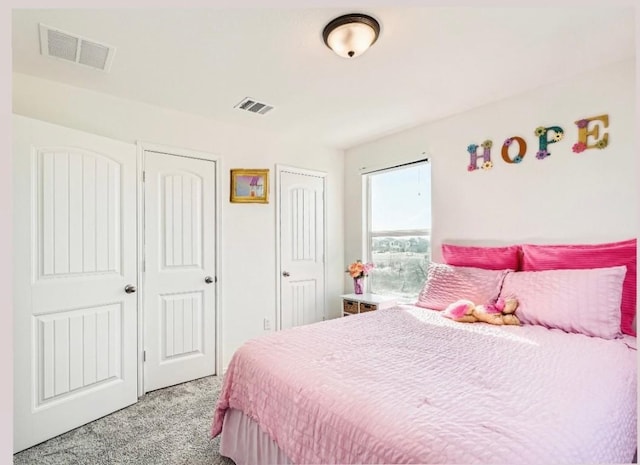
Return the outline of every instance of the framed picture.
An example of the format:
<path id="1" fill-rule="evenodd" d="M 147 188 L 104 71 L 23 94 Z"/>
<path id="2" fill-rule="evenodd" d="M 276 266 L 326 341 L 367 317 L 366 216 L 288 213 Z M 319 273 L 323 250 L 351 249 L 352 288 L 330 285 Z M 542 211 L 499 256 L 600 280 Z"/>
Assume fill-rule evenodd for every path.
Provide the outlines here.
<path id="1" fill-rule="evenodd" d="M 269 186 L 268 181 L 269 169 L 231 169 L 231 190 L 230 201 L 236 203 L 268 203 Z"/>

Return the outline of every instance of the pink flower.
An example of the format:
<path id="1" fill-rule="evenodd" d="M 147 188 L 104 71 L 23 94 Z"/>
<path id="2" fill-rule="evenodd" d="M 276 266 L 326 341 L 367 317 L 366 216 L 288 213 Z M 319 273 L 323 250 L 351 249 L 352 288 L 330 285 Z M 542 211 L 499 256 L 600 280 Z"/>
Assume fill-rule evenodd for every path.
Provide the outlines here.
<path id="1" fill-rule="evenodd" d="M 588 126 L 588 122 L 590 122 L 586 119 L 582 119 L 576 122 L 578 128 L 585 128 Z"/>
<path id="2" fill-rule="evenodd" d="M 468 164 L 467 170 L 470 172 L 475 170 L 476 168 L 475 166 L 470 164 L 469 166 Z"/>
<path id="3" fill-rule="evenodd" d="M 365 263 L 363 267 L 363 272 L 365 276 L 369 274 L 371 270 L 375 267 L 374 263 Z"/>
<path id="4" fill-rule="evenodd" d="M 580 153 L 586 150 L 587 146 L 584 142 L 576 142 L 572 147 L 573 152 L 578 153 Z"/>

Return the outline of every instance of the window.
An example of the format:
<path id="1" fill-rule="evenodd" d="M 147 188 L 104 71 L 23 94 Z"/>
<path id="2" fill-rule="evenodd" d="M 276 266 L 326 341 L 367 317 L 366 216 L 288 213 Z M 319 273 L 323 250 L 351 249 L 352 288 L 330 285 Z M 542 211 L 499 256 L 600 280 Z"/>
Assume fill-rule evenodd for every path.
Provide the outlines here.
<path id="1" fill-rule="evenodd" d="M 427 160 L 366 174 L 368 223 L 367 232 L 367 257 L 376 265 L 369 277 L 369 292 L 395 295 L 408 301 L 416 298 L 424 283 L 431 254 L 431 167 Z"/>

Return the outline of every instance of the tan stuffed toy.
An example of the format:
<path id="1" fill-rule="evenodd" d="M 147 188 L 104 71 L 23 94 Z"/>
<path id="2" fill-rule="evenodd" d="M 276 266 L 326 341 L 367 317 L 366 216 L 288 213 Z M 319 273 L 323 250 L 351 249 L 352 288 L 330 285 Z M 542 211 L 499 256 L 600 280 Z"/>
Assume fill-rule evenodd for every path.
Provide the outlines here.
<path id="1" fill-rule="evenodd" d="M 512 298 L 507 299 L 499 298 L 495 303 L 486 305 L 476 305 L 472 302 L 468 300 L 459 300 L 449 305 L 443 312 L 443 316 L 447 317 L 459 322 L 466 322 L 471 323 L 479 321 L 495 325 L 520 325 L 520 321 L 515 314 L 518 304 L 517 300 Z"/>

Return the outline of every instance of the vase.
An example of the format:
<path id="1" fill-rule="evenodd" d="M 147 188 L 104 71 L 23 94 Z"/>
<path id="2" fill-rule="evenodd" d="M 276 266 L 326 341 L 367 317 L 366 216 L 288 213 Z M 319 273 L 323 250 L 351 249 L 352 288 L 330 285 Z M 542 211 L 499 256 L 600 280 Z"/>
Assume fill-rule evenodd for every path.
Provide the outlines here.
<path id="1" fill-rule="evenodd" d="M 352 279 L 354 280 L 354 293 L 357 294 L 363 294 L 363 278 L 361 277 L 360 277 Z"/>

